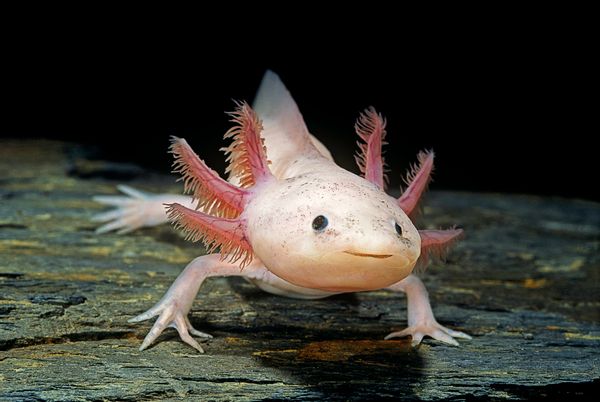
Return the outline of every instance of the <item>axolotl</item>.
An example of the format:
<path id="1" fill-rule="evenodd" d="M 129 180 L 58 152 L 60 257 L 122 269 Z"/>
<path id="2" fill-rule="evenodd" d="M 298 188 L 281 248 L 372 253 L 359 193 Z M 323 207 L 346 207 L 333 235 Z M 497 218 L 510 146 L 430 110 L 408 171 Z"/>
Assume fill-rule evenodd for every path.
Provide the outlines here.
<path id="1" fill-rule="evenodd" d="M 228 181 L 222 178 L 199 158 L 184 139 L 173 137 L 170 149 L 175 158 L 174 171 L 182 175 L 186 195 L 151 194 L 125 186 L 118 186 L 125 196 L 97 196 L 95 200 L 116 208 L 95 216 L 96 221 L 106 222 L 96 230 L 101 233 L 113 230 L 125 232 L 170 221 L 185 233 L 190 240 L 203 242 L 209 252 L 189 263 L 161 299 L 147 311 L 128 321 L 139 322 L 159 316 L 139 348 L 144 350 L 168 327 L 174 327 L 184 342 L 201 352 L 202 348 L 192 336 L 207 338 L 212 336 L 193 328 L 187 316 L 205 278 L 219 276 L 242 276 L 269 293 L 300 299 L 318 299 L 341 293 L 383 289 L 406 293 L 408 306 L 408 328 L 390 333 L 384 339 L 412 336 L 412 346 L 418 346 L 425 335 L 457 347 L 456 338 L 470 339 L 469 335 L 443 326 L 435 320 L 424 283 L 412 272 L 415 268 L 426 264 L 429 257 L 442 255 L 462 234 L 462 229 L 434 230 L 417 230 L 411 220 L 419 210 L 419 201 L 428 184 L 433 167 L 434 152 L 421 152 L 407 179 L 408 186 L 398 200 L 385 193 L 386 177 L 382 147 L 385 143 L 386 120 L 371 107 L 359 116 L 355 128 L 360 140 L 356 157 L 361 176 L 351 173 L 336 164 L 327 148 L 309 132 L 297 105 L 276 73 L 266 71 L 252 107 L 245 103 L 236 103 L 237 109 L 230 114 L 233 125 L 224 137 L 233 140 L 225 150 L 229 164 L 227 169 Z"/>

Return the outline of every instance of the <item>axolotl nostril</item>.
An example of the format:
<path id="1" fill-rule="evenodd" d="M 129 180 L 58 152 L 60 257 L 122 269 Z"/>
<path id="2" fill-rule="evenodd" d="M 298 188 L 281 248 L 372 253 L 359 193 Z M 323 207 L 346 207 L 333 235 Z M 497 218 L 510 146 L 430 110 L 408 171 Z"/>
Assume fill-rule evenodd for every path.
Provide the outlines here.
<path id="1" fill-rule="evenodd" d="M 97 221 L 106 222 L 97 232 L 117 230 L 121 233 L 170 221 L 193 241 L 203 241 L 210 254 L 196 258 L 183 271 L 160 301 L 147 311 L 130 320 L 136 322 L 159 316 L 139 349 L 145 349 L 169 326 L 176 328 L 182 340 L 201 352 L 202 348 L 192 336 L 211 337 L 193 328 L 187 316 L 203 281 L 210 276 L 243 276 L 267 292 L 284 296 L 306 299 L 322 298 L 340 293 L 384 289 L 406 292 L 408 300 L 408 328 L 389 334 L 386 338 L 412 336 L 413 345 L 418 345 L 426 335 L 452 345 L 459 345 L 454 338 L 471 338 L 466 334 L 441 326 L 434 317 L 426 290 L 420 279 L 412 273 L 416 266 L 425 265 L 429 257 L 442 255 L 462 233 L 461 229 L 439 230 L 417 230 L 411 220 L 418 210 L 418 203 L 429 182 L 434 156 L 433 152 L 422 152 L 407 179 L 408 186 L 398 200 L 386 194 L 382 147 L 385 143 L 386 120 L 371 107 L 359 116 L 355 129 L 360 139 L 357 161 L 362 176 L 349 172 L 335 164 L 329 151 L 308 130 L 293 98 L 275 73 L 267 70 L 252 107 L 241 102 L 231 114 L 233 126 L 224 136 L 232 141 L 226 150 L 229 180 L 223 179 L 197 156 L 184 139 L 172 138 L 170 151 L 175 157 L 175 172 L 181 174 L 186 195 L 150 194 L 125 186 L 118 186 L 127 196 L 97 196 L 95 200 L 116 207 L 95 217 Z"/>

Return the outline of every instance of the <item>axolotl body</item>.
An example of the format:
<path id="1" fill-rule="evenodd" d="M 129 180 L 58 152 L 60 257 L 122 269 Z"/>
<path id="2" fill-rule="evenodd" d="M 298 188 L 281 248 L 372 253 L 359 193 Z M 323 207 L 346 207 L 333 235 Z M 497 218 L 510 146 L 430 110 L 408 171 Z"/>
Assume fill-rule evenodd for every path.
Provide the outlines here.
<path id="1" fill-rule="evenodd" d="M 418 202 L 426 188 L 433 168 L 433 152 L 422 152 L 408 179 L 408 187 L 397 200 L 386 194 L 382 146 L 385 142 L 385 119 L 371 107 L 361 114 L 355 126 L 360 139 L 357 160 L 362 177 L 345 170 L 334 163 L 330 153 L 308 130 L 293 98 L 275 73 L 268 71 L 263 79 L 252 108 L 244 103 L 238 103 L 236 111 L 231 113 L 233 126 L 224 136 L 233 141 L 225 151 L 228 156 L 228 181 L 223 179 L 196 155 L 184 139 L 173 138 L 170 150 L 175 156 L 175 171 L 182 175 L 186 192 L 192 195 L 149 194 L 126 186 L 119 187 L 128 196 L 98 196 L 97 201 L 117 207 L 94 218 L 105 223 L 97 232 L 117 231 L 125 232 L 170 221 L 185 232 L 190 240 L 204 242 L 210 253 L 194 259 L 182 272 L 159 302 L 147 311 L 129 321 L 138 322 L 159 316 L 139 349 L 146 349 L 167 327 L 175 327 L 183 341 L 203 353 L 202 348 L 192 336 L 211 337 L 192 326 L 187 316 L 203 281 L 211 276 L 243 276 L 268 293 L 303 299 L 317 299 L 341 293 L 387 289 L 406 293 L 408 301 L 408 328 L 390 333 L 386 338 L 412 336 L 412 344 L 417 346 L 426 335 L 451 345 L 459 345 L 454 338 L 470 338 L 467 334 L 441 326 L 434 317 L 426 290 L 421 280 L 412 273 L 416 266 L 425 265 L 429 256 L 440 256 L 461 234 L 463 230 L 417 230 L 410 219 L 418 210 Z"/>

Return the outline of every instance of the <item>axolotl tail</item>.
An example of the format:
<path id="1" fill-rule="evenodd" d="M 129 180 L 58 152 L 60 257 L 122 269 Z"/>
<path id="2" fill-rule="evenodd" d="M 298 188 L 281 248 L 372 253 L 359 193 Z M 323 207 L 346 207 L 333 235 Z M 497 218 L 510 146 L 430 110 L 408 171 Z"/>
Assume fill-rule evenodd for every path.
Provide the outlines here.
<path id="1" fill-rule="evenodd" d="M 253 104 L 253 109 L 262 121 L 263 129 L 261 135 L 264 139 L 267 150 L 271 170 L 276 177 L 282 177 L 287 166 L 293 161 L 306 155 L 317 153 L 330 160 L 334 160 L 325 146 L 309 133 L 298 107 L 291 95 L 277 74 L 269 70 L 264 75 Z"/>

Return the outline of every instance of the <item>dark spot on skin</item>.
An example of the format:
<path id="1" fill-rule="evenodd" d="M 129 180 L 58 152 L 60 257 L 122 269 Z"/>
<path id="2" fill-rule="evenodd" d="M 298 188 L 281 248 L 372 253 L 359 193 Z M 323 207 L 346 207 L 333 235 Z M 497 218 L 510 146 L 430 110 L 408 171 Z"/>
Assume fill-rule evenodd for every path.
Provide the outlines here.
<path id="1" fill-rule="evenodd" d="M 352 230 L 356 225 L 358 221 L 354 215 L 350 214 L 345 218 L 344 223 L 346 224 L 344 225 L 347 229 Z"/>
<path id="2" fill-rule="evenodd" d="M 372 223 L 373 230 L 376 232 L 382 231 L 386 230 L 386 226 L 390 224 L 381 220 L 373 220 Z"/>
<path id="3" fill-rule="evenodd" d="M 339 232 L 333 229 L 328 229 L 323 233 L 328 237 L 337 237 L 341 234 Z"/>

